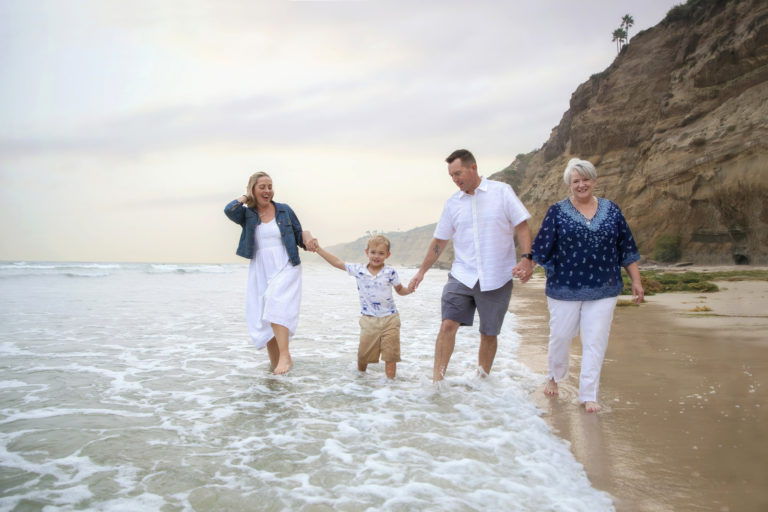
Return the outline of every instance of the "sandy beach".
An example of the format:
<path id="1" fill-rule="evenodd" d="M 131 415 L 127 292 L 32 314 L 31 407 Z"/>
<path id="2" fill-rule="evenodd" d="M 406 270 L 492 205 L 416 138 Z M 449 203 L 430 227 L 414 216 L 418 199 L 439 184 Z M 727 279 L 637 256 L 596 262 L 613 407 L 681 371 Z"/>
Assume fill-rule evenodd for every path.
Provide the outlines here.
<path id="1" fill-rule="evenodd" d="M 543 384 L 531 396 L 555 432 L 569 442 L 574 456 L 584 465 L 592 484 L 612 495 L 618 511 L 747 511 L 768 510 L 768 410 L 763 383 L 768 381 L 768 282 L 762 281 L 716 282 L 722 291 L 711 293 L 668 293 L 651 296 L 639 307 L 617 307 L 601 379 L 600 400 L 605 409 L 599 414 L 589 414 L 578 404 L 577 391 L 581 349 L 578 339 L 573 343 L 569 381 L 560 385 L 560 397 L 554 400 L 543 395 Z M 518 357 L 536 372 L 546 373 L 547 329 L 548 316 L 541 275 L 528 284 L 515 287 L 510 309 L 521 318 L 521 344 Z M 696 307 L 706 306 L 712 311 L 694 312 Z"/>

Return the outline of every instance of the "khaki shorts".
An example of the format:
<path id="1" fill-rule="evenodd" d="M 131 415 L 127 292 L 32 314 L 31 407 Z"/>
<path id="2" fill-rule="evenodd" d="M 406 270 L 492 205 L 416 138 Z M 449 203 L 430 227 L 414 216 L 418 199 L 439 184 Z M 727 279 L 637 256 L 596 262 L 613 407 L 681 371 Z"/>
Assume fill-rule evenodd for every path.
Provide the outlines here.
<path id="1" fill-rule="evenodd" d="M 358 352 L 358 361 L 366 364 L 379 362 L 379 357 L 386 362 L 400 362 L 400 321 L 399 312 L 383 317 L 377 317 L 365 315 L 361 316 L 359 323 L 360 327 L 360 342 Z"/>

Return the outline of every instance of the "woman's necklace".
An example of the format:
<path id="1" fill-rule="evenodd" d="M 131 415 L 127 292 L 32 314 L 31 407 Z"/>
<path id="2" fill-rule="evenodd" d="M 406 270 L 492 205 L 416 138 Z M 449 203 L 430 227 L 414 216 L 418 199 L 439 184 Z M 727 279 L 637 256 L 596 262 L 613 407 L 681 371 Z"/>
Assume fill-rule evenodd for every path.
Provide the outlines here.
<path id="1" fill-rule="evenodd" d="M 267 218 L 270 218 L 272 214 L 269 207 L 267 207 L 267 210 L 263 212 L 262 212 L 257 209 L 258 214 L 261 220 L 263 220 Z"/>
<path id="2" fill-rule="evenodd" d="M 584 218 L 586 222 L 587 226 L 590 226 L 592 220 L 596 214 L 598 207 L 598 202 L 596 197 L 592 196 L 590 201 L 588 205 L 583 205 L 579 204 L 574 201 L 572 203 L 576 209 Z"/>

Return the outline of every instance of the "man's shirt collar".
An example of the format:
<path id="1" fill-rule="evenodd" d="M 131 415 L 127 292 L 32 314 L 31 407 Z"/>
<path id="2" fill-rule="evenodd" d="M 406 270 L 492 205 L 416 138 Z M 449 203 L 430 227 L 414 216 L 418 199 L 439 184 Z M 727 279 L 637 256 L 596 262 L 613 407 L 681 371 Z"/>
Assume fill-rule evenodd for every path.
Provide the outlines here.
<path id="1" fill-rule="evenodd" d="M 465 197 L 470 198 L 479 191 L 487 192 L 488 188 L 488 182 L 485 177 L 481 177 L 481 181 L 477 188 L 474 190 L 474 194 L 469 194 L 459 189 L 459 198 Z"/>

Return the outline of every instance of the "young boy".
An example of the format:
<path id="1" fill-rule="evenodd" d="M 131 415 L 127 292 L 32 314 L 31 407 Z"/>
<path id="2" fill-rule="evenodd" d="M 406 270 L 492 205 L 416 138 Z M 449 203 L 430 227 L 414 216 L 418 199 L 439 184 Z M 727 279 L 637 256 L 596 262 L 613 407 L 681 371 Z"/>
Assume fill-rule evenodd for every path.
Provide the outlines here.
<path id="1" fill-rule="evenodd" d="M 396 364 L 400 359 L 400 320 L 392 295 L 392 286 L 399 295 L 406 296 L 412 291 L 401 284 L 397 273 L 392 267 L 385 265 L 385 261 L 390 255 L 390 242 L 384 235 L 374 235 L 368 241 L 365 252 L 369 260 L 367 265 L 357 263 L 347 264 L 318 246 L 317 253 L 333 266 L 345 271 L 356 278 L 362 314 L 359 323 L 361 329 L 358 353 L 358 369 L 364 373 L 369 363 L 378 363 L 380 355 L 385 362 L 385 373 L 388 378 L 394 379 L 396 372 Z"/>

